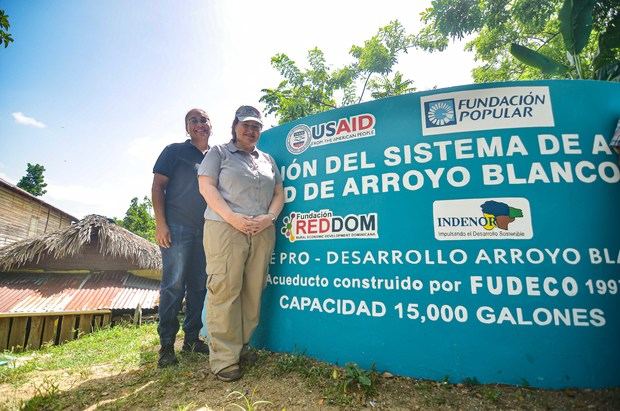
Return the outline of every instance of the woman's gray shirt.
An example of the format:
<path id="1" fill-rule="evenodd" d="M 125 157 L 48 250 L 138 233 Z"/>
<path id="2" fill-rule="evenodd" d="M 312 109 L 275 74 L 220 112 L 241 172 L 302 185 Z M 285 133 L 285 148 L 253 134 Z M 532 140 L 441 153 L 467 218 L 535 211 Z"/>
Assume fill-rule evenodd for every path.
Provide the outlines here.
<path id="1" fill-rule="evenodd" d="M 275 162 L 270 155 L 255 148 L 253 152 L 249 153 L 239 149 L 231 142 L 215 146 L 210 148 L 198 169 L 198 175 L 211 176 L 216 182 L 218 191 L 232 211 L 250 216 L 255 216 L 267 213 L 272 200 L 276 184 L 282 184 L 282 179 Z M 207 207 L 204 216 L 206 220 L 224 221 L 222 217 L 209 207 Z"/>

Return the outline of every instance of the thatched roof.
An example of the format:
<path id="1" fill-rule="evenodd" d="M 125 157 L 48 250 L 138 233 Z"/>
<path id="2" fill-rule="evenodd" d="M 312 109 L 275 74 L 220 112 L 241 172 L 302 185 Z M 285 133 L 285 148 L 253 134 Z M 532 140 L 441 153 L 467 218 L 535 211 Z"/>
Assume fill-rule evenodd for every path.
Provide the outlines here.
<path id="1" fill-rule="evenodd" d="M 76 223 L 40 237 L 20 241 L 0 249 L 0 271 L 100 271 L 123 270 L 152 278 L 160 277 L 161 267 L 161 253 L 157 246 L 121 227 L 108 218 L 96 215 L 90 215 Z"/>

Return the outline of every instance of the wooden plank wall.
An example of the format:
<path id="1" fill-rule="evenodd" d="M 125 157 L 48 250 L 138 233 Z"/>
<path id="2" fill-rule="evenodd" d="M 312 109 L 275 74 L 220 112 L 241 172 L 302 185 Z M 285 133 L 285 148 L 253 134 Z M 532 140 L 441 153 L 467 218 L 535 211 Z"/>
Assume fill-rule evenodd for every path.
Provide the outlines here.
<path id="1" fill-rule="evenodd" d="M 78 338 L 82 335 L 98 330 L 111 324 L 111 311 L 107 310 L 94 313 L 75 313 L 59 315 L 33 314 L 29 316 L 0 317 L 0 351 L 7 350 L 37 349 L 45 345 L 57 345 Z"/>
<path id="2" fill-rule="evenodd" d="M 54 345 L 56 342 L 56 337 L 58 330 L 59 316 L 46 316 L 44 322 L 44 329 L 42 337 L 41 345 Z"/>
<path id="3" fill-rule="evenodd" d="M 37 236 L 70 225 L 71 222 L 67 216 L 54 209 L 34 200 L 0 185 L 0 247 L 7 245 L 16 241 Z"/>

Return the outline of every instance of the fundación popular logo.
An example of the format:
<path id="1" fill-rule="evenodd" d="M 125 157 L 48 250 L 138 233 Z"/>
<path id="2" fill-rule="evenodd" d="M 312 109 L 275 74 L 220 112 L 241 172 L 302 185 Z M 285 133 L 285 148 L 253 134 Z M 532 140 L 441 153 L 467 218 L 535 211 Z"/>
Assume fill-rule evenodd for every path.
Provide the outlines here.
<path id="1" fill-rule="evenodd" d="M 291 242 L 303 240 L 321 240 L 363 238 L 378 238 L 378 218 L 377 213 L 355 214 L 349 214 L 345 216 L 335 215 L 333 211 L 328 209 L 323 209 L 319 211 L 299 212 L 292 212 L 283 218 L 283 226 L 280 232 Z"/>
<path id="2" fill-rule="evenodd" d="M 457 124 L 455 112 L 454 99 L 445 99 L 443 100 L 439 100 L 427 102 L 424 103 L 426 123 L 426 127 L 429 128 Z"/>
<path id="3" fill-rule="evenodd" d="M 501 87 L 434 94 L 420 97 L 422 117 L 422 135 L 434 135 L 459 132 L 509 128 L 532 127 L 554 127 L 554 122 L 549 87 L 534 86 L 530 87 Z"/>
<path id="4" fill-rule="evenodd" d="M 309 126 L 305 124 L 299 124 L 293 127 L 289 132 L 286 138 L 286 147 L 289 152 L 293 154 L 299 154 L 312 147 L 347 141 L 374 136 L 376 120 L 373 114 L 367 113 L 356 115 Z"/>
<path id="5" fill-rule="evenodd" d="M 533 233 L 529 201 L 525 198 L 496 198 L 492 199 L 477 199 L 441 200 L 433 202 L 433 221 L 436 239 L 441 240 L 513 239 L 532 239 Z"/>

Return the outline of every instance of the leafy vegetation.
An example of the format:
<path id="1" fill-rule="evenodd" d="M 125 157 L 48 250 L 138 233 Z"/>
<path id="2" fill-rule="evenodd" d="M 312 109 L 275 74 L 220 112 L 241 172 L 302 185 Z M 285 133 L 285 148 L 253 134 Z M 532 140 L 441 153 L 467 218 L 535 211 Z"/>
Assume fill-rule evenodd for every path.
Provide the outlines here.
<path id="1" fill-rule="evenodd" d="M 274 370 L 277 376 L 284 376 L 290 374 L 296 374 L 303 378 L 309 386 L 315 387 L 321 390 L 324 400 L 328 404 L 343 406 L 350 406 L 357 403 L 363 403 L 370 399 L 376 394 L 379 381 L 379 375 L 374 368 L 370 370 L 364 370 L 354 363 L 348 363 L 342 368 L 316 361 L 302 354 L 281 354 L 276 357 Z"/>
<path id="2" fill-rule="evenodd" d="M 4 10 L 0 10 L 0 44 L 4 44 L 5 49 L 14 40 L 9 31 L 10 28 L 9 17 Z"/>
<path id="3" fill-rule="evenodd" d="M 138 354 L 144 347 L 153 347 L 157 345 L 156 328 L 153 323 L 142 327 L 129 327 L 119 326 L 88 334 L 70 343 L 56 346 L 52 345 L 40 350 L 30 351 L 12 355 L 9 366 L 0 367 L 0 383 L 7 383 L 18 384 L 26 381 L 32 372 L 44 372 L 62 369 L 70 373 L 83 373 L 93 367 L 103 365 L 121 370 L 141 364 L 143 360 Z M 20 362 L 25 357 L 29 359 L 24 362 Z"/>
<path id="4" fill-rule="evenodd" d="M 155 242 L 155 220 L 153 214 L 153 209 L 151 200 L 146 195 L 140 203 L 136 196 L 131 201 L 129 206 L 123 219 L 115 219 L 115 222 L 119 225 L 136 234 L 152 242 Z"/>
<path id="5" fill-rule="evenodd" d="M 615 0 L 432 0 L 432 7 L 423 12 L 423 21 L 427 24 L 420 33 L 427 33 L 432 40 L 430 50 L 444 50 L 449 40 L 471 37 L 465 48 L 475 52 L 475 59 L 483 64 L 474 69 L 472 75 L 476 82 L 569 77 L 573 74 L 569 67 L 574 66 L 574 71 L 579 70 L 581 78 L 613 79 L 613 73 L 606 71 L 612 69 L 620 57 L 618 46 L 620 8 Z M 585 36 L 585 31 L 565 48 L 564 38 L 570 30 L 565 16 L 570 15 L 573 23 L 578 21 L 588 27 L 588 15 L 580 12 L 586 6 L 591 9 L 591 35 Z M 521 46 L 545 56 L 546 60 L 541 58 L 538 67 L 516 59 L 509 53 L 511 43 L 517 44 L 512 49 L 529 63 L 533 58 Z M 568 58 L 567 70 L 552 63 L 566 60 L 567 48 L 575 56 L 576 47 L 581 49 L 579 61 L 573 62 Z M 541 66 L 546 67 L 544 71 L 540 70 Z"/>
<path id="6" fill-rule="evenodd" d="M 16 186 L 26 191 L 35 196 L 40 196 L 44 195 L 48 191 L 44 190 L 47 185 L 44 181 L 44 177 L 45 167 L 39 164 L 35 164 L 27 163 L 26 175 L 21 178 Z"/>
<path id="7" fill-rule="evenodd" d="M 273 405 L 273 403 L 269 401 L 261 400 L 255 400 L 254 398 L 256 391 L 255 389 L 250 396 L 248 396 L 238 391 L 234 391 L 229 394 L 226 398 L 231 398 L 235 400 L 242 400 L 243 405 L 235 403 L 231 403 L 226 406 L 226 408 L 235 408 L 239 409 L 243 411 L 254 411 L 258 409 L 262 405 Z"/>
<path id="8" fill-rule="evenodd" d="M 349 52 L 354 62 L 339 68 L 330 69 L 322 50 L 315 48 L 308 51 L 308 69 L 302 69 L 283 52 L 272 57 L 271 64 L 279 72 L 283 79 L 276 88 L 264 88 L 260 101 L 266 104 L 266 112 L 275 114 L 281 124 L 302 117 L 335 108 L 361 102 L 368 88 L 373 98 L 387 97 L 414 91 L 413 82 L 403 78 L 403 74 L 398 72 L 391 74 L 401 53 L 406 53 L 411 48 L 424 43 L 422 36 L 417 37 L 408 33 L 397 19 L 379 29 L 377 33 L 361 45 L 353 45 Z"/>
<path id="9" fill-rule="evenodd" d="M 343 384 L 345 392 L 352 389 L 361 391 L 367 397 L 375 394 L 378 380 L 378 375 L 374 367 L 371 371 L 362 370 L 356 363 L 346 363 L 344 370 L 344 384 Z"/>
<path id="10" fill-rule="evenodd" d="M 55 409 L 59 407 L 59 398 L 60 390 L 58 384 L 48 377 L 44 379 L 42 383 L 35 387 L 35 393 L 33 397 L 23 402 L 20 408 L 23 411 L 36 411 L 46 409 Z"/>
<path id="11" fill-rule="evenodd" d="M 568 65 L 558 62 L 535 50 L 513 43 L 510 49 L 511 54 L 526 65 L 540 69 L 544 74 L 569 76 L 573 78 L 585 78 L 587 68 L 583 65 L 581 54 L 589 41 L 592 30 L 594 0 L 565 0 L 558 14 L 563 44 Z M 594 79 L 613 81 L 620 81 L 620 60 L 615 59 L 613 49 L 620 47 L 620 13 L 618 13 L 603 32 L 599 36 L 597 53 L 592 61 L 590 70 Z"/>
<path id="12" fill-rule="evenodd" d="M 475 377 L 468 377 L 464 378 L 462 383 L 465 385 L 480 385 L 480 384 L 479 380 Z"/>

